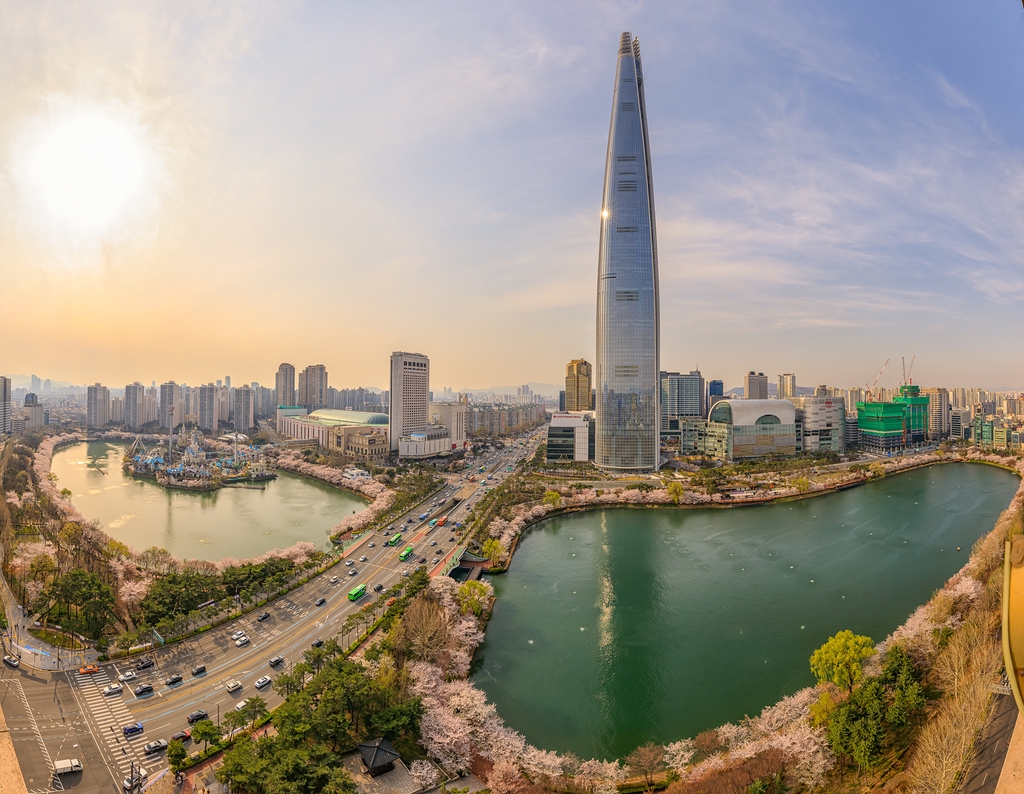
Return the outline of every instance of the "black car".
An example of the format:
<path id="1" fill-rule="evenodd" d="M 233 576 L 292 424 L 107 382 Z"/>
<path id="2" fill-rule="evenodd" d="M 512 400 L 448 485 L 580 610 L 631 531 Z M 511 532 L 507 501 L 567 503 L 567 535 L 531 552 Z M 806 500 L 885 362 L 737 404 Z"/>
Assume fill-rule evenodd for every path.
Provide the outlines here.
<path id="1" fill-rule="evenodd" d="M 145 658 L 136 663 L 136 670 L 143 670 L 151 668 L 155 665 L 154 659 L 149 658 Z"/>
<path id="2" fill-rule="evenodd" d="M 192 725 L 200 721 L 208 718 L 208 714 L 206 710 L 202 709 L 198 709 L 190 713 L 187 718 L 188 723 Z"/>
<path id="3" fill-rule="evenodd" d="M 379 583 L 374 586 L 373 590 L 376 592 L 381 592 L 385 589 L 384 588 L 383 584 Z"/>
<path id="4" fill-rule="evenodd" d="M 311 643 L 312 647 L 318 648 L 323 646 L 324 644 L 324 640 L 318 638 Z"/>
<path id="5" fill-rule="evenodd" d="M 425 557 L 420 557 L 417 561 L 421 564 L 427 563 L 425 562 L 427 561 Z"/>
<path id="6" fill-rule="evenodd" d="M 138 697 L 139 696 L 152 693 L 155 690 L 151 684 L 142 684 L 137 687 L 133 690 L 135 695 Z"/>
<path id="7" fill-rule="evenodd" d="M 197 676 L 206 673 L 206 665 L 198 665 L 193 667 L 191 671 L 191 676 Z"/>
<path id="8" fill-rule="evenodd" d="M 262 612 L 257 616 L 257 620 L 261 622 L 266 620 L 271 617 L 269 612 Z"/>
<path id="9" fill-rule="evenodd" d="M 181 683 L 183 679 L 180 674 L 173 674 L 165 680 L 165 686 L 172 686 L 176 684 Z"/>
<path id="10" fill-rule="evenodd" d="M 450 537 L 449 540 L 449 542 L 454 542 L 455 540 L 455 538 L 454 537 Z"/>

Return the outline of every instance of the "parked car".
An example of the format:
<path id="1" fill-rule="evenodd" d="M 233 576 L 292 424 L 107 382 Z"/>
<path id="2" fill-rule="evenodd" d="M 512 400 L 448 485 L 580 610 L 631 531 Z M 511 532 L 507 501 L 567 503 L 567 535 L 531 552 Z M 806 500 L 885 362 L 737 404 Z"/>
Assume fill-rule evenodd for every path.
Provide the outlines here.
<path id="1" fill-rule="evenodd" d="M 185 742 L 191 740 L 191 732 L 188 728 L 184 730 L 178 731 L 171 735 L 171 741 L 177 741 Z"/>
<path id="2" fill-rule="evenodd" d="M 231 639 L 236 641 L 242 637 L 246 636 L 246 632 L 243 630 L 238 630 L 231 634 Z"/>
<path id="3" fill-rule="evenodd" d="M 161 751 L 167 748 L 169 742 L 165 739 L 157 739 L 144 745 L 143 750 L 145 754 L 153 754 Z"/>
<path id="4" fill-rule="evenodd" d="M 198 665 L 193 667 L 191 671 L 191 676 L 197 676 L 203 674 L 207 672 L 206 665 Z"/>
<path id="5" fill-rule="evenodd" d="M 20 666 L 20 660 L 14 656 L 8 655 L 3 655 L 3 662 L 9 666 L 15 668 Z"/>
<path id="6" fill-rule="evenodd" d="M 319 597 L 315 602 L 315 606 L 319 607 L 320 606 L 324 605 L 326 602 L 326 598 L 322 597 Z"/>
<path id="7" fill-rule="evenodd" d="M 262 622 L 268 620 L 271 616 L 269 612 L 264 611 L 257 616 L 257 621 Z"/>
<path id="8" fill-rule="evenodd" d="M 145 658 L 141 660 L 136 664 L 136 670 L 143 670 L 148 669 L 154 667 L 155 663 L 153 659 L 149 658 Z"/>
<path id="9" fill-rule="evenodd" d="M 257 689 L 260 689 L 269 685 L 273 682 L 270 676 L 263 676 L 256 680 L 254 684 Z"/>
<path id="10" fill-rule="evenodd" d="M 172 686 L 178 684 L 182 682 L 183 678 L 180 674 L 174 674 L 170 676 L 165 680 L 165 686 Z"/>
<path id="11" fill-rule="evenodd" d="M 152 684 L 142 684 L 134 688 L 134 694 L 138 697 L 147 694 L 151 694 L 154 690 Z"/>
<path id="12" fill-rule="evenodd" d="M 123 688 L 120 683 L 113 683 L 106 686 L 103 690 L 103 695 L 108 696 L 122 693 Z"/>
<path id="13" fill-rule="evenodd" d="M 208 712 L 203 709 L 197 709 L 189 714 L 187 717 L 188 724 L 193 725 L 200 721 L 208 718 Z"/>
<path id="14" fill-rule="evenodd" d="M 129 737 L 143 732 L 143 724 L 140 722 L 134 722 L 127 725 L 123 726 L 122 730 L 125 737 Z"/>
<path id="15" fill-rule="evenodd" d="M 94 664 L 90 664 L 79 668 L 78 673 L 81 675 L 93 674 L 99 672 L 98 666 Z"/>
<path id="16" fill-rule="evenodd" d="M 271 667 L 275 667 L 280 664 L 282 664 L 285 660 L 283 657 L 278 655 L 273 657 L 269 660 L 269 664 Z"/>
<path id="17" fill-rule="evenodd" d="M 248 637 L 243 635 L 243 636 L 236 640 L 235 643 L 236 647 L 243 647 L 249 644 L 250 641 Z"/>
<path id="18" fill-rule="evenodd" d="M 118 676 L 118 681 L 127 683 L 137 678 L 137 672 L 129 670 L 123 673 Z"/>
<path id="19" fill-rule="evenodd" d="M 227 692 L 232 693 L 241 690 L 243 686 L 240 681 L 235 680 L 231 680 L 226 684 L 226 688 Z"/>

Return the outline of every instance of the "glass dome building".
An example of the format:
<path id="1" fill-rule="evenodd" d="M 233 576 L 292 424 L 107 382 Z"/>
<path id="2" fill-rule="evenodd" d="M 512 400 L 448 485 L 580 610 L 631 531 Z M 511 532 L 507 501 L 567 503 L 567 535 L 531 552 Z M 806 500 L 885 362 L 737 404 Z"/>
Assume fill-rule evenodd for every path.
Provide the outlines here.
<path id="1" fill-rule="evenodd" d="M 660 338 L 657 251 L 651 166 L 639 42 L 626 31 L 620 39 L 607 152 L 599 247 L 595 378 L 596 394 L 595 465 L 610 470 L 633 471 L 656 471 L 659 463 L 659 352 Z"/>

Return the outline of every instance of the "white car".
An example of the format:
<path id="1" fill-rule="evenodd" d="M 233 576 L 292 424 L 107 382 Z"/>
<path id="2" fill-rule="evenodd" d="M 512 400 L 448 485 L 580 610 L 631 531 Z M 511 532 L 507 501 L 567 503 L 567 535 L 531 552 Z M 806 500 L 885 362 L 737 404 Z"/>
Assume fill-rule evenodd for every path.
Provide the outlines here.
<path id="1" fill-rule="evenodd" d="M 354 561 L 352 560 L 346 560 L 345 564 L 347 567 L 350 566 L 354 565 Z"/>
<path id="2" fill-rule="evenodd" d="M 364 555 L 360 557 L 359 561 L 362 562 L 366 562 L 368 559 L 369 558 L 365 555 Z"/>
<path id="3" fill-rule="evenodd" d="M 332 576 L 329 582 L 331 584 L 337 584 L 340 580 L 339 576 L 335 575 L 336 576 Z"/>
<path id="4" fill-rule="evenodd" d="M 238 703 L 235 707 L 236 712 L 237 711 L 241 711 L 246 707 L 248 699 L 244 699 Z"/>
<path id="5" fill-rule="evenodd" d="M 226 683 L 226 688 L 227 692 L 232 693 L 241 690 L 243 685 L 238 680 L 233 680 Z"/>
<path id="6" fill-rule="evenodd" d="M 244 630 L 239 630 L 234 632 L 231 636 L 231 640 L 237 640 L 247 635 Z"/>
<path id="7" fill-rule="evenodd" d="M 243 647 L 251 642 L 248 637 L 243 635 L 243 636 L 236 640 L 235 643 L 236 647 Z"/>
<path id="8" fill-rule="evenodd" d="M 118 681 L 125 683 L 135 680 L 137 677 L 137 672 L 129 670 L 123 673 L 118 676 Z"/>
<path id="9" fill-rule="evenodd" d="M 263 676 L 255 681 L 255 688 L 260 689 L 269 685 L 273 682 L 270 676 Z"/>
<path id="10" fill-rule="evenodd" d="M 106 696 L 118 694 L 122 693 L 122 685 L 118 683 L 113 683 L 103 688 L 103 695 Z"/>
<path id="11" fill-rule="evenodd" d="M 136 767 L 136 771 L 135 780 L 133 781 L 131 777 L 126 777 L 123 782 L 123 787 L 125 791 L 131 791 L 133 787 L 133 782 L 136 784 L 141 781 L 145 781 L 148 777 L 148 771 L 141 767 Z"/>
<path id="12" fill-rule="evenodd" d="M 15 668 L 19 667 L 20 663 L 19 659 L 13 656 L 9 655 L 3 655 L 3 662 L 9 666 Z"/>

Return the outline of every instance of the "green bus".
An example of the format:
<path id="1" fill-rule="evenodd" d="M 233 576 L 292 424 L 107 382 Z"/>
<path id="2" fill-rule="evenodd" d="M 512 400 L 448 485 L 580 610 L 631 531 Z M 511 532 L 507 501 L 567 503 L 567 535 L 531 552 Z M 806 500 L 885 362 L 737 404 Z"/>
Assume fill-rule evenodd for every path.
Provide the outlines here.
<path id="1" fill-rule="evenodd" d="M 348 592 L 348 599 L 351 601 L 356 601 L 363 597 L 367 590 L 367 584 L 361 584 Z"/>
<path id="2" fill-rule="evenodd" d="M 428 523 L 428 528 L 432 529 L 436 527 L 438 523 L 438 519 L 435 518 Z"/>
<path id="3" fill-rule="evenodd" d="M 386 545 L 397 546 L 401 542 L 402 538 L 401 533 L 396 533 L 391 539 L 385 542 Z"/>
<path id="4" fill-rule="evenodd" d="M 413 546 L 408 546 L 400 553 L 399 558 L 403 562 L 407 560 L 413 553 Z"/>

